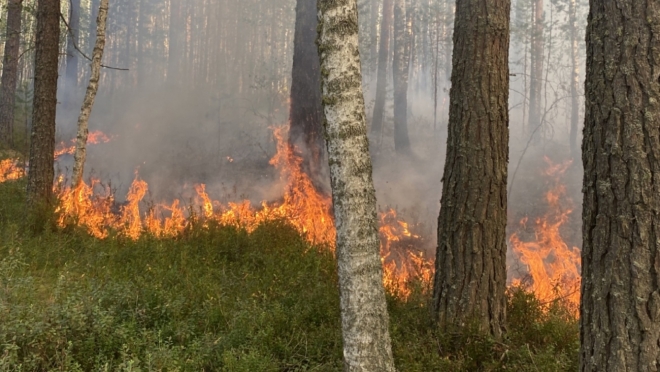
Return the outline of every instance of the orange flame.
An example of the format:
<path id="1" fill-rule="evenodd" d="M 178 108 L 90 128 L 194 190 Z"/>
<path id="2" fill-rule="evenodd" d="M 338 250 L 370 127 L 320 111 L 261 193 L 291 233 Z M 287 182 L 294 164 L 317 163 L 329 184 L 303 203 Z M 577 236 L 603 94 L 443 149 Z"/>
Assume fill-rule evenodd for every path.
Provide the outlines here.
<path id="1" fill-rule="evenodd" d="M 14 159 L 8 159 L 4 160 L 0 160 L 0 183 L 12 180 L 16 180 L 21 178 L 25 176 L 25 172 L 24 169 L 18 166 L 18 160 Z"/>
<path id="2" fill-rule="evenodd" d="M 56 159 L 66 154 L 71 155 L 75 153 L 76 143 L 76 139 L 72 139 L 70 142 L 70 145 L 68 145 L 64 142 L 59 143 L 55 150 L 54 155 Z M 87 144 L 94 144 L 105 143 L 109 142 L 113 139 L 100 131 L 93 131 L 88 133 L 88 137 Z"/>
<path id="3" fill-rule="evenodd" d="M 581 265 L 579 247 L 569 247 L 560 234 L 560 229 L 567 221 L 573 210 L 565 205 L 572 203 L 567 195 L 565 186 L 560 182 L 560 178 L 572 163 L 568 162 L 560 164 L 553 164 L 546 156 L 545 160 L 549 167 L 544 171 L 544 175 L 552 180 L 553 186 L 545 195 L 546 202 L 549 208 L 545 215 L 536 219 L 534 228 L 535 240 L 526 242 L 521 239 L 518 233 L 513 233 L 509 239 L 512 248 L 522 264 L 526 266 L 530 282 L 526 284 L 540 300 L 547 303 L 558 299 L 563 301 L 576 311 L 579 306 L 580 297 Z M 524 280 L 518 277 L 513 280 L 512 285 L 522 287 Z M 527 217 L 520 221 L 522 228 L 527 224 Z"/>

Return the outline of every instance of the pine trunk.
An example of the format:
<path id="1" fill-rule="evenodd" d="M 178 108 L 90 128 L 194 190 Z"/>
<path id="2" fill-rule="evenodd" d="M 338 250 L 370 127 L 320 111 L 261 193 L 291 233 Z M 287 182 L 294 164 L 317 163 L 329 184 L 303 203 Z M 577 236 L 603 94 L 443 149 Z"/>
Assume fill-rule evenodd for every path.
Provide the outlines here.
<path id="1" fill-rule="evenodd" d="M 383 11 L 380 32 L 378 59 L 377 81 L 375 101 L 372 118 L 372 122 L 370 132 L 373 143 L 377 144 L 382 130 L 386 98 L 387 94 L 387 70 L 389 62 L 390 50 L 390 33 L 392 25 L 393 13 L 393 0 L 383 0 Z"/>
<path id="2" fill-rule="evenodd" d="M 541 103 L 541 99 L 543 88 L 543 80 L 544 50 L 544 25 L 543 0 L 535 0 L 534 5 L 534 20 L 531 47 L 531 60 L 530 83 L 530 96 L 529 117 L 528 121 L 529 125 L 529 134 L 534 133 L 541 124 L 542 116 Z"/>
<path id="3" fill-rule="evenodd" d="M 407 123 L 407 96 L 409 75 L 410 59 L 410 40 L 409 29 L 406 5 L 406 0 L 395 0 L 394 9 L 394 50 L 393 73 L 394 97 L 394 135 L 395 151 L 399 154 L 406 155 L 410 153 L 410 144 Z"/>
<path id="4" fill-rule="evenodd" d="M 570 139 L 571 152 L 574 159 L 578 159 L 580 155 L 577 138 L 578 137 L 579 117 L 579 74 L 578 51 L 578 38 L 577 19 L 576 15 L 577 7 L 576 0 L 569 0 L 569 19 L 570 27 L 571 49 L 571 62 L 572 66 L 571 77 L 571 116 Z"/>
<path id="5" fill-rule="evenodd" d="M 21 31 L 22 13 L 22 4 L 23 0 L 10 0 L 8 5 L 7 28 L 7 38 L 5 44 L 2 77 L 0 89 L 0 146 L 4 145 L 11 148 L 14 144 L 13 140 L 14 112 L 16 90 L 18 69 L 18 61 Z"/>
<path id="6" fill-rule="evenodd" d="M 583 146 L 584 183 L 581 311 L 580 315 L 581 351 L 581 372 L 607 372 L 659 371 L 660 357 L 660 207 L 660 85 L 657 74 L 660 69 L 658 27 L 660 9 L 655 1 L 623 0 L 591 1 L 587 28 L 586 113 Z"/>
<path id="7" fill-rule="evenodd" d="M 90 79 L 78 120 L 78 125 L 76 149 L 74 157 L 74 163 L 72 185 L 77 186 L 82 182 L 83 178 L 84 165 L 86 157 L 86 145 L 88 137 L 88 125 L 90 116 L 98 89 L 102 59 L 105 46 L 106 22 L 108 10 L 108 0 L 101 0 L 97 21 L 96 41 L 90 65 L 91 71 Z"/>
<path id="8" fill-rule="evenodd" d="M 319 0 L 319 29 L 318 46 L 321 59 L 323 105 L 337 239 L 336 253 L 338 265 L 344 360 L 346 372 L 394 372 L 394 368 L 389 329 L 389 320 L 382 278 L 383 272 L 379 252 L 375 191 L 372 179 L 372 166 L 368 145 L 358 40 L 358 17 L 356 0 L 337 1 L 333 0 Z"/>
<path id="9" fill-rule="evenodd" d="M 33 123 L 31 135 L 28 178 L 27 193 L 27 204 L 29 213 L 37 213 L 52 202 L 54 171 L 55 126 L 57 99 L 58 62 L 59 50 L 59 24 L 60 4 L 59 0 L 38 1 L 37 12 L 37 25 L 35 47 L 34 95 L 33 106 Z"/>
<path id="10" fill-rule="evenodd" d="M 318 22 L 317 15 L 317 0 L 297 0 L 291 92 L 290 99 L 290 118 L 289 144 L 302 151 L 305 171 L 310 175 L 318 188 L 322 188 L 327 182 L 327 167 L 322 165 L 326 162 L 325 156 L 323 132 L 321 97 L 321 81 L 319 56 L 315 42 Z"/>
<path id="11" fill-rule="evenodd" d="M 74 98 L 75 89 L 78 84 L 78 53 L 75 47 L 79 45 L 80 23 L 80 0 L 70 0 L 70 11 L 68 24 L 69 24 L 70 29 L 67 35 L 67 41 L 66 76 L 67 93 L 70 99 Z M 66 103 L 73 104 L 72 99 Z"/>
<path id="12" fill-rule="evenodd" d="M 441 329 L 448 330 L 476 326 L 481 331 L 500 339 L 505 325 L 506 249 L 508 137 L 509 45 L 509 22 L 510 0 L 465 0 L 457 2 L 454 37 L 453 69 L 451 78 L 449 128 L 439 224 L 434 291 L 434 310 Z"/>

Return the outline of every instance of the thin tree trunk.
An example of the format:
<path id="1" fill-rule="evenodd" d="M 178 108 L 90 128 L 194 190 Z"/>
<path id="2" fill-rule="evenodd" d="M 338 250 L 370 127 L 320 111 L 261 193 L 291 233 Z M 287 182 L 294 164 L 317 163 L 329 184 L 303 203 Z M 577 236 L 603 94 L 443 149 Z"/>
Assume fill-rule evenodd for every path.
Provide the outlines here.
<path id="1" fill-rule="evenodd" d="M 98 14 L 99 4 L 99 0 L 90 0 L 90 9 L 89 20 L 90 20 L 88 28 L 88 38 L 89 52 L 92 53 L 95 44 L 96 36 L 96 21 Z"/>
<path id="2" fill-rule="evenodd" d="M 449 129 L 438 232 L 438 243 L 433 303 L 439 326 L 445 330 L 473 326 L 497 338 L 502 336 L 505 323 L 506 256 L 507 186 L 508 147 L 509 35 L 510 0 L 464 0 L 457 3 L 455 20 L 452 84 L 450 95 Z"/>
<path id="3" fill-rule="evenodd" d="M 28 214 L 37 215 L 52 202 L 54 173 L 55 120 L 56 116 L 59 43 L 59 24 L 60 4 L 59 0 L 38 1 L 37 12 L 37 25 L 35 47 L 34 95 L 33 106 L 33 123 L 31 135 L 28 178 L 27 193 Z"/>
<path id="4" fill-rule="evenodd" d="M 406 5 L 406 0 L 395 0 L 394 11 L 394 50 L 393 73 L 394 97 L 394 135 L 395 151 L 399 154 L 408 155 L 410 152 L 410 143 L 407 124 L 407 96 L 409 75 L 410 59 L 410 40 L 409 29 Z"/>
<path id="5" fill-rule="evenodd" d="M 528 121 L 529 125 L 529 132 L 533 134 L 541 123 L 541 100 L 543 88 L 543 79 L 544 45 L 544 0 L 535 0 L 534 5 L 534 22 L 532 35 L 531 56 L 530 87 L 530 96 L 529 117 Z"/>
<path id="6" fill-rule="evenodd" d="M 88 137 L 88 123 L 98 89 L 102 59 L 105 45 L 106 22 L 108 10 L 108 0 L 101 0 L 97 21 L 96 41 L 90 65 L 91 70 L 91 74 L 89 83 L 78 120 L 78 127 L 76 149 L 74 157 L 74 163 L 72 183 L 74 187 L 79 185 L 83 179 L 84 164 L 86 157 L 86 145 Z"/>
<path id="7" fill-rule="evenodd" d="M 658 36 L 659 9 L 655 1 L 613 0 L 609 1 L 591 1 L 586 38 L 587 42 L 586 82 L 585 87 L 586 113 L 583 146 L 584 183 L 583 218 L 582 284 L 580 320 L 581 350 L 581 371 L 652 372 L 660 369 L 660 284 L 658 280 L 660 269 L 660 140 L 660 84 L 658 80 L 660 40 Z"/>
<path id="8" fill-rule="evenodd" d="M 392 26 L 393 12 L 393 0 L 383 0 L 383 13 L 381 22 L 378 59 L 377 83 L 375 101 L 372 118 L 372 122 L 370 132 L 373 143 L 377 146 L 380 135 L 382 130 L 386 98 L 387 94 L 387 68 L 389 63 L 390 49 L 390 31 Z"/>
<path id="9" fill-rule="evenodd" d="M 372 179 L 372 168 L 368 145 L 358 40 L 358 17 L 356 0 L 337 1 L 333 0 L 319 0 L 319 52 L 321 57 L 323 105 L 337 237 L 337 254 L 345 372 L 395 372 L 389 333 L 389 320 L 382 278 L 383 272 L 379 252 L 375 191 Z"/>
<path id="10" fill-rule="evenodd" d="M 327 167 L 323 165 L 325 161 L 325 142 L 323 136 L 321 93 L 320 87 L 321 83 L 320 62 L 316 44 L 316 30 L 318 25 L 317 12 L 317 0 L 297 0 L 291 92 L 290 99 L 290 117 L 289 144 L 298 148 L 303 154 L 305 171 L 310 175 L 319 189 L 323 188 L 327 181 Z"/>
<path id="11" fill-rule="evenodd" d="M 70 0 L 70 7 L 69 22 L 70 32 L 67 33 L 67 40 L 66 76 L 65 83 L 67 87 L 67 95 L 68 97 L 67 104 L 71 104 L 73 103 L 71 99 L 74 97 L 75 89 L 78 84 L 78 53 L 75 48 L 75 46 L 79 45 L 80 23 L 80 0 Z"/>
<path id="12" fill-rule="evenodd" d="M 181 74 L 181 59 L 183 52 L 185 32 L 183 28 L 184 24 L 183 19 L 183 5 L 182 0 L 170 0 L 170 11 L 169 34 L 169 44 L 168 67 L 167 78 L 168 82 L 180 82 Z"/>
<path id="13" fill-rule="evenodd" d="M 2 78 L 0 89 L 0 146 L 5 145 L 11 148 L 14 144 L 13 138 L 14 120 L 14 111 L 16 91 L 21 30 L 22 14 L 22 4 L 23 0 L 10 0 L 8 5 L 7 28 L 7 39 L 5 43 Z"/>
<path id="14" fill-rule="evenodd" d="M 580 155 L 577 141 L 579 121 L 579 98 L 578 94 L 579 84 L 578 44 L 576 10 L 577 7 L 576 0 L 569 0 L 569 15 L 571 46 L 571 62 L 572 66 L 571 81 L 571 112 L 570 143 L 572 155 L 573 159 L 578 159 Z"/>

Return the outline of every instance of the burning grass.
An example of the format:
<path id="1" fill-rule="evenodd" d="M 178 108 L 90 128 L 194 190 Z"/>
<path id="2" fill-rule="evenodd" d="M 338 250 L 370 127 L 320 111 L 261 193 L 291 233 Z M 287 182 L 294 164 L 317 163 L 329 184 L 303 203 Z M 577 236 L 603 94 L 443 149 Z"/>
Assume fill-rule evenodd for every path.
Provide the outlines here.
<path id="1" fill-rule="evenodd" d="M 23 180 L 0 184 L 0 371 L 22 370 L 113 371 L 143 370 L 194 371 L 288 371 L 298 370 L 337 371 L 342 369 L 341 334 L 335 260 L 330 250 L 316 249 L 286 220 L 263 222 L 250 231 L 199 219 L 174 239 L 143 235 L 135 241 L 128 235 L 112 235 L 98 240 L 81 229 L 51 229 L 34 237 L 21 228 L 25 200 Z M 390 295 L 388 299 L 395 356 L 398 370 L 405 371 L 568 371 L 577 369 L 577 323 L 557 306 L 547 309 L 531 294 L 519 291 L 509 293 L 508 339 L 498 343 L 475 334 L 447 335 L 437 333 L 429 319 L 428 298 L 422 282 L 412 281 L 407 300 Z"/>

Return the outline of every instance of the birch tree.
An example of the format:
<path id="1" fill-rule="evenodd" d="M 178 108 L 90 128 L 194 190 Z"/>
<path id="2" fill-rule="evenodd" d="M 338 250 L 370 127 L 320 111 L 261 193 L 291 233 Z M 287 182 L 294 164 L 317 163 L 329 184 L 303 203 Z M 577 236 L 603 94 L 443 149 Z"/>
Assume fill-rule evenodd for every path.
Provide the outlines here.
<path id="1" fill-rule="evenodd" d="M 586 95 L 586 111 L 584 135 L 582 146 L 584 171 L 582 282 L 580 322 L 581 345 L 580 370 L 584 372 L 609 371 L 625 372 L 658 371 L 660 364 L 660 284 L 658 280 L 660 257 L 660 137 L 660 83 L 658 79 L 660 40 L 658 36 L 660 12 L 657 1 L 611 0 L 607 1 L 590 1 L 587 32 Z"/>
<path id="2" fill-rule="evenodd" d="M 336 252 L 338 267 L 345 371 L 352 372 L 389 372 L 394 370 L 385 293 L 382 281 L 383 270 L 379 254 L 375 192 L 372 177 L 372 167 L 368 144 L 359 52 L 357 0 L 318 0 L 319 29 L 318 45 L 321 62 L 322 86 L 322 96 L 337 238 Z"/>
<path id="3" fill-rule="evenodd" d="M 510 0 L 463 0 L 457 2 L 454 38 L 453 68 L 451 78 L 449 127 L 440 214 L 438 221 L 438 243 L 433 303 L 437 321 L 442 329 L 460 328 L 475 325 L 483 332 L 498 338 L 502 336 L 505 323 L 507 186 L 508 146 L 509 42 Z"/>
<path id="4" fill-rule="evenodd" d="M 97 20 L 96 41 L 90 65 L 91 71 L 90 80 L 86 92 L 80 114 L 78 120 L 78 126 L 76 142 L 76 150 L 74 156 L 74 163 L 72 185 L 77 186 L 82 182 L 83 176 L 84 165 L 86 157 L 86 145 L 88 138 L 88 125 L 90 116 L 98 89 L 102 59 L 104 51 L 105 45 L 106 24 L 108 9 L 108 0 L 101 0 Z"/>

